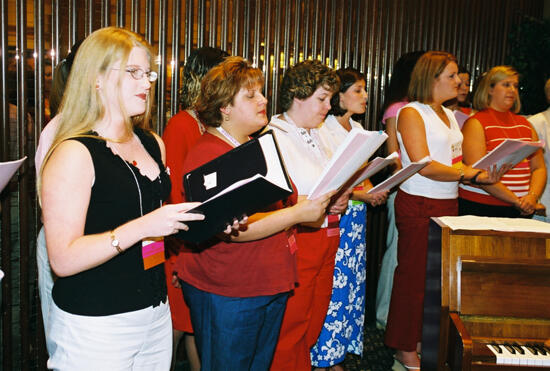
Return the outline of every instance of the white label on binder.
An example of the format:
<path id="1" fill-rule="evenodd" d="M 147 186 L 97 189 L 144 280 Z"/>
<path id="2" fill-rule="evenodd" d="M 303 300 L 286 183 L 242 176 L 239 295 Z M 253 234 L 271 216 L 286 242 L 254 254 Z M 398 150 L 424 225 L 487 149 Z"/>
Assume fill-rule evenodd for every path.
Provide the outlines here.
<path id="1" fill-rule="evenodd" d="M 204 175 L 204 185 L 206 190 L 208 190 L 217 186 L 217 173 L 216 172 L 206 175 Z"/>

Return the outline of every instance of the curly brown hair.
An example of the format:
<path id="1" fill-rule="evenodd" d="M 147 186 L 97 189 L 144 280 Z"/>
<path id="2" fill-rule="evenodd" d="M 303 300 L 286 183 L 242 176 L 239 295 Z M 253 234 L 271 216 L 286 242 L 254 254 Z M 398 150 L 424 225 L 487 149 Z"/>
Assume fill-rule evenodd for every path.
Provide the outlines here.
<path id="1" fill-rule="evenodd" d="M 246 88 L 253 87 L 258 85 L 263 86 L 263 74 L 258 68 L 254 68 L 247 60 L 241 57 L 234 56 L 225 58 L 223 62 L 213 68 L 206 74 L 201 83 L 201 91 L 195 106 L 199 119 L 206 125 L 214 127 L 219 127 L 222 123 L 222 116 L 221 109 L 233 103 L 235 97 L 241 88 Z"/>
<path id="2" fill-rule="evenodd" d="M 187 60 L 183 71 L 182 86 L 180 93 L 180 109 L 185 110 L 193 107 L 200 93 L 200 86 L 202 78 L 210 69 L 223 61 L 223 59 L 229 56 L 227 52 L 217 48 L 207 46 L 192 50 Z"/>
<path id="3" fill-rule="evenodd" d="M 302 100 L 309 98 L 320 86 L 333 93 L 338 92 L 340 83 L 338 76 L 335 71 L 317 60 L 307 60 L 297 64 L 292 67 L 285 73 L 281 86 L 280 101 L 280 105 L 283 112 L 289 110 L 292 105 L 294 98 Z"/>

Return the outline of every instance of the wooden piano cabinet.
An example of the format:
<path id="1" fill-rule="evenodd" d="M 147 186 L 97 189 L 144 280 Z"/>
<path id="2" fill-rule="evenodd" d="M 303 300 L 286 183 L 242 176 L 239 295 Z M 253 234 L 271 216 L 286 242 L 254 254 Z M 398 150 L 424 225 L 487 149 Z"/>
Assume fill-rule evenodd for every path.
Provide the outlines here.
<path id="1" fill-rule="evenodd" d="M 423 371 L 457 369 L 462 370 L 470 369 L 455 360 L 451 369 L 446 363 L 447 358 L 454 359 L 447 354 L 462 346 L 466 352 L 469 348 L 468 343 L 458 343 L 454 336 L 466 330 L 471 331 L 466 325 L 454 326 L 451 333 L 451 314 L 460 312 L 459 280 L 457 266 L 463 257 L 485 260 L 504 258 L 519 262 L 528 268 L 531 263 L 550 263 L 550 233 L 514 232 L 505 232 L 485 230 L 452 230 L 437 218 L 432 218 L 430 225 L 423 321 L 421 367 Z M 514 294 L 522 300 L 536 300 L 538 310 L 550 301 L 550 296 L 534 299 L 529 297 L 532 293 L 524 294 L 522 289 L 530 290 L 527 285 L 520 286 Z M 513 301 L 496 287 L 496 297 L 500 296 L 500 304 L 492 308 L 495 311 L 513 308 Z M 471 285 L 479 285 L 479 291 L 495 289 L 491 282 L 475 282 L 474 274 L 471 279 Z M 524 321 L 520 321 L 515 327 L 511 319 L 511 332 L 531 326 Z M 483 296 L 476 302 L 468 302 L 470 306 L 486 307 Z M 474 325 L 483 328 L 491 326 L 480 321 Z M 528 307 L 523 316 L 533 315 Z M 495 331 L 501 331 L 497 325 Z M 498 271 L 491 274 L 498 275 Z"/>

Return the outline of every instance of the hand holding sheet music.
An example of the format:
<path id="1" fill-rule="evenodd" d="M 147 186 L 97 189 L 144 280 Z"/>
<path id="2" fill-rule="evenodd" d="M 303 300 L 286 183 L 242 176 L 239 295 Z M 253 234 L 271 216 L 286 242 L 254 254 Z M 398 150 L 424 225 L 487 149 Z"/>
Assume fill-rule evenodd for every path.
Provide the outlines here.
<path id="1" fill-rule="evenodd" d="M 309 199 L 314 199 L 331 191 L 338 190 L 362 167 L 387 138 L 387 134 L 383 132 L 373 132 L 354 128 L 348 134 L 331 159 L 329 163 L 325 168 L 318 181 L 311 191 L 308 196 Z"/>
<path id="2" fill-rule="evenodd" d="M 544 147 L 544 141 L 529 142 L 513 139 L 507 139 L 471 166 L 474 168 L 482 169 L 488 171 L 492 165 L 497 165 L 499 170 L 504 164 L 511 164 L 513 167 L 540 148 Z"/>
<path id="3" fill-rule="evenodd" d="M 393 152 L 385 158 L 377 157 L 371 161 L 354 176 L 355 179 L 353 183 L 352 187 L 355 187 L 366 180 L 370 178 L 377 173 L 383 169 L 396 161 L 399 157 L 398 152 Z"/>
<path id="4" fill-rule="evenodd" d="M 407 179 L 411 176 L 415 174 L 431 162 L 431 157 L 427 156 L 417 162 L 412 162 L 407 166 L 403 168 L 387 179 L 379 184 L 368 191 L 368 193 L 374 193 L 389 190 L 401 183 Z"/>
<path id="5" fill-rule="evenodd" d="M 245 215 L 251 215 L 259 211 L 263 208 L 292 194 L 293 189 L 285 169 L 272 131 L 268 131 L 257 138 L 249 141 L 186 174 L 183 179 L 186 197 L 187 201 L 200 201 L 200 205 L 189 211 L 205 215 L 205 221 L 189 222 L 189 230 L 178 233 L 179 238 L 192 242 L 202 242 L 223 231 L 228 223 L 233 223 L 234 219 L 240 219 Z M 246 166 L 235 166 L 235 164 L 246 164 Z"/>

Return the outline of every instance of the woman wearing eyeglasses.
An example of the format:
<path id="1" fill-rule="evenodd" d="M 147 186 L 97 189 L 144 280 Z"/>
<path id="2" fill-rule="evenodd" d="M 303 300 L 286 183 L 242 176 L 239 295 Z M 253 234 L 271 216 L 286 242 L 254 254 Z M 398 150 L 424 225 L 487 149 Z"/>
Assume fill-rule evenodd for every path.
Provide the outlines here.
<path id="1" fill-rule="evenodd" d="M 157 76 L 151 65 L 153 53 L 148 43 L 140 36 L 127 30 L 111 27 L 95 31 L 81 45 L 74 62 L 75 67 L 70 75 L 60 110 L 60 123 L 52 147 L 46 156 L 41 173 L 41 198 L 48 253 L 52 269 L 58 277 L 52 290 L 53 302 L 50 309 L 48 348 L 52 351 L 47 367 L 56 370 L 127 370 L 132 369 L 169 370 L 172 350 L 171 324 L 163 265 L 164 253 L 162 237 L 187 228 L 184 222 L 203 218 L 185 212 L 195 204 L 161 205 L 170 192 L 170 181 L 164 165 L 164 146 L 160 138 L 147 129 L 153 100 L 152 85 Z"/>

